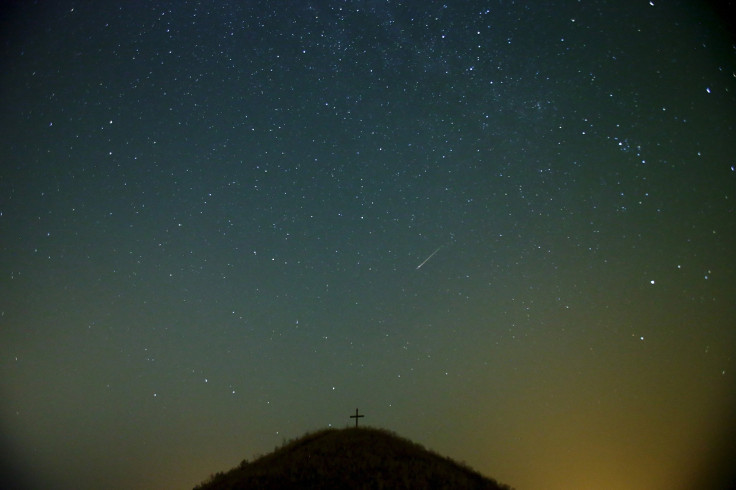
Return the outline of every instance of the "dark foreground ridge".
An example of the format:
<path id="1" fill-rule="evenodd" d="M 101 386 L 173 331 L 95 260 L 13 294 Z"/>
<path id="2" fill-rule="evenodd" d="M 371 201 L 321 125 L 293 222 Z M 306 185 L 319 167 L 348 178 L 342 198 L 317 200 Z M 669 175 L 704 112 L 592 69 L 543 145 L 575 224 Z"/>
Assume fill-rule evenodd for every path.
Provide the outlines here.
<path id="1" fill-rule="evenodd" d="M 462 489 L 511 490 L 507 486 L 485 477 L 466 466 L 427 450 L 420 445 L 398 436 L 388 431 L 371 428 L 351 428 L 342 430 L 329 429 L 307 434 L 251 462 L 244 461 L 237 467 L 225 473 L 218 473 L 198 486 L 194 490 L 275 489 Z"/>

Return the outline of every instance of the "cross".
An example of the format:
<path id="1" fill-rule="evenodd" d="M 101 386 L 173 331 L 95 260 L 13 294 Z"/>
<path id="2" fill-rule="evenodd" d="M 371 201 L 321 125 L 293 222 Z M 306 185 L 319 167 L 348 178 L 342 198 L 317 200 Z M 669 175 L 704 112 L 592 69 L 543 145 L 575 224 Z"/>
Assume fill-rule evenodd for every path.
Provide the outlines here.
<path id="1" fill-rule="evenodd" d="M 364 417 L 364 415 L 359 415 L 358 409 L 356 407 L 355 415 L 351 415 L 350 418 L 354 418 L 355 420 L 355 426 L 357 429 L 358 425 L 358 419 Z"/>

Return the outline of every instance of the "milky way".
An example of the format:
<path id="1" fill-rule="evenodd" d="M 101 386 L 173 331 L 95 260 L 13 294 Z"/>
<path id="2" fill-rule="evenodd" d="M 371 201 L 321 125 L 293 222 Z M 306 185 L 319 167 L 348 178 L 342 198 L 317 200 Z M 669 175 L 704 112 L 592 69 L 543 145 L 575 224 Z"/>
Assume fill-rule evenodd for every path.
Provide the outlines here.
<path id="1" fill-rule="evenodd" d="M 360 424 L 387 428 L 521 490 L 574 488 L 639 489 L 705 488 L 719 484 L 716 466 L 728 460 L 736 369 L 736 50 L 725 12 L 698 2 L 629 1 L 567 2 L 286 1 L 282 2 L 47 2 L 4 9 L 0 77 L 0 173 L 0 428 L 3 465 L 30 488 L 186 488 L 312 429 L 350 426 L 356 406 L 364 416 Z"/>

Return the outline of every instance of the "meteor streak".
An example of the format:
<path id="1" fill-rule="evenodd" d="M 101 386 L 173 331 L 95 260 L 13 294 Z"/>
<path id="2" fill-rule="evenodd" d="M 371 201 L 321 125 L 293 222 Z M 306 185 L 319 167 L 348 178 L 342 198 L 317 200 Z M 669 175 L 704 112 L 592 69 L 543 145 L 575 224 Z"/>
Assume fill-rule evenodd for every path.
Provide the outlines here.
<path id="1" fill-rule="evenodd" d="M 423 261 L 416 267 L 417 271 L 419 269 L 437 253 L 442 247 L 442 245 L 435 250 Z"/>

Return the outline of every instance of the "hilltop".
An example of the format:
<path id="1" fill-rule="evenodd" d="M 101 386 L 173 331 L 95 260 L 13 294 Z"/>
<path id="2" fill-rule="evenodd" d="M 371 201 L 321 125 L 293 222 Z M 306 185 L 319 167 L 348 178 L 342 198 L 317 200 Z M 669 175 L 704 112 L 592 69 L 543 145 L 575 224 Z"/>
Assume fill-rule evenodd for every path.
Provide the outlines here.
<path id="1" fill-rule="evenodd" d="M 457 489 L 511 490 L 510 488 L 484 476 L 464 465 L 425 449 L 420 445 L 398 436 L 388 431 L 371 428 L 351 428 L 347 429 L 327 429 L 307 434 L 251 462 L 244 461 L 237 467 L 225 473 L 217 473 L 194 490 L 275 489 L 299 488 L 306 489 Z"/>

